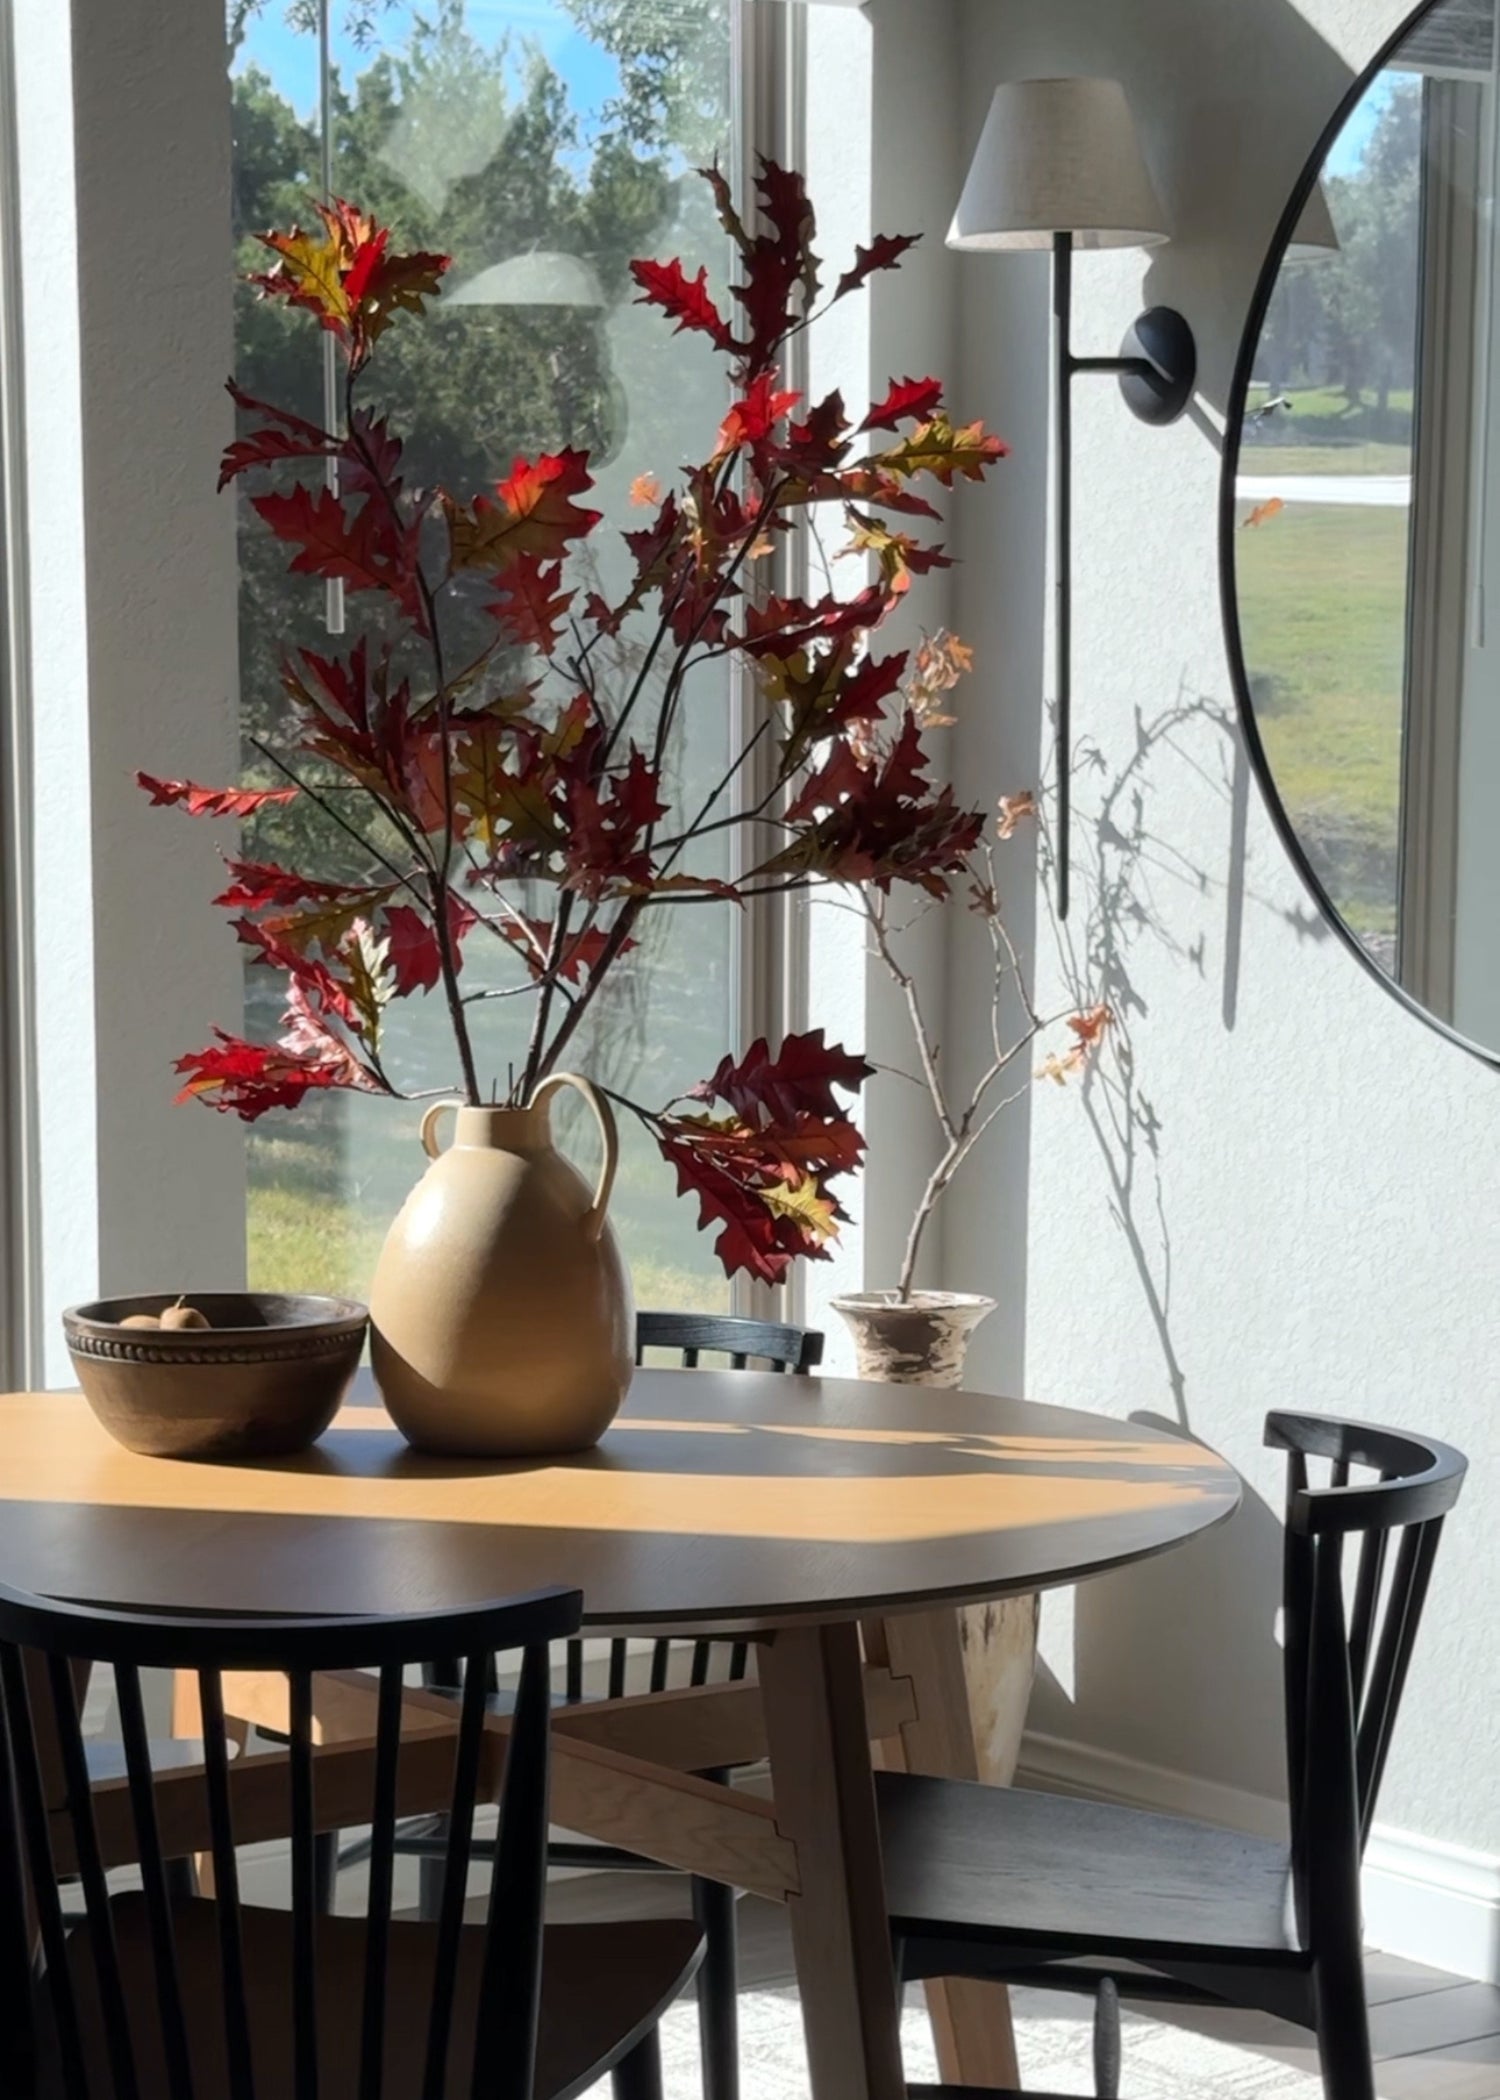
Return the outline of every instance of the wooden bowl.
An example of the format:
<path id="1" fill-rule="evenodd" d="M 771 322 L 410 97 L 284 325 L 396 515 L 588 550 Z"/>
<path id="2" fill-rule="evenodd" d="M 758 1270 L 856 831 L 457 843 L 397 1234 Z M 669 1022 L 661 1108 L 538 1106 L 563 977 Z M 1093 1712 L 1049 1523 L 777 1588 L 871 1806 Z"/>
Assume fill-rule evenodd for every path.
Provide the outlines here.
<path id="1" fill-rule="evenodd" d="M 121 1328 L 129 1315 L 163 1312 L 178 1301 L 174 1292 L 92 1301 L 63 1312 L 66 1339 L 81 1387 L 99 1421 L 125 1448 L 149 1456 L 229 1460 L 280 1457 L 304 1451 L 326 1430 L 343 1400 L 359 1362 L 369 1317 L 363 1304 L 331 1297 L 244 1293 L 192 1293 L 188 1299 L 211 1323 L 207 1329 L 159 1331 Z"/>

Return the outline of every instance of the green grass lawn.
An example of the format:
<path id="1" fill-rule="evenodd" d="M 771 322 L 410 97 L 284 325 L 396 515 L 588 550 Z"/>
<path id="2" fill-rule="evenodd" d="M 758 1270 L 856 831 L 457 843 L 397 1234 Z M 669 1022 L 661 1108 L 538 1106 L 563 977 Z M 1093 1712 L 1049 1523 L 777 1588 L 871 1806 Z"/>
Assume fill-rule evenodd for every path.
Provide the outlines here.
<path id="1" fill-rule="evenodd" d="M 1411 453 L 1409 445 L 1368 442 L 1337 446 L 1260 443 L 1248 436 L 1239 460 L 1239 471 L 1246 475 L 1285 473 L 1311 475 L 1340 474 L 1398 475 L 1411 472 Z"/>
<path id="2" fill-rule="evenodd" d="M 338 1103 L 328 1102 L 299 1126 L 295 1117 L 279 1127 L 264 1122 L 251 1133 L 248 1211 L 248 1286 L 256 1291 L 344 1295 L 366 1300 L 385 1232 L 406 1187 L 418 1179 L 423 1161 L 400 1152 L 400 1164 L 359 1157 L 360 1177 L 352 1176 L 346 1134 L 339 1126 Z M 692 1236 L 695 1206 L 672 1197 L 673 1178 L 663 1163 L 657 1176 L 651 1162 L 629 1157 L 622 1166 L 614 1218 L 640 1305 L 676 1310 L 723 1311 L 728 1306 L 728 1285 L 712 1253 L 712 1235 Z"/>
<path id="3" fill-rule="evenodd" d="M 1237 537 L 1236 554 L 1242 629 L 1261 733 L 1281 796 L 1321 876 L 1352 926 L 1361 933 L 1393 932 L 1395 920 L 1408 514 L 1405 510 L 1297 504 Z"/>
<path id="4" fill-rule="evenodd" d="M 1411 389 L 1392 389 L 1383 414 L 1374 391 L 1365 390 L 1358 405 L 1352 404 L 1341 387 L 1290 385 L 1277 391 L 1291 405 L 1247 429 L 1243 451 L 1243 471 L 1282 469 L 1311 473 L 1339 472 L 1386 473 L 1410 470 L 1412 398 Z M 1258 383 L 1250 388 L 1248 406 L 1252 412 L 1266 397 L 1267 389 Z"/>
<path id="5" fill-rule="evenodd" d="M 251 1189 L 248 1208 L 249 1287 L 257 1291 L 343 1295 L 366 1299 L 385 1230 L 384 1222 L 368 1219 L 344 1197 L 264 1186 Z M 625 1249 L 638 1305 L 667 1310 L 724 1311 L 728 1306 L 728 1283 L 720 1272 L 690 1269 L 663 1261 L 649 1252 L 632 1256 L 628 1244 Z M 704 1252 L 711 1261 L 710 1242 L 705 1239 Z"/>

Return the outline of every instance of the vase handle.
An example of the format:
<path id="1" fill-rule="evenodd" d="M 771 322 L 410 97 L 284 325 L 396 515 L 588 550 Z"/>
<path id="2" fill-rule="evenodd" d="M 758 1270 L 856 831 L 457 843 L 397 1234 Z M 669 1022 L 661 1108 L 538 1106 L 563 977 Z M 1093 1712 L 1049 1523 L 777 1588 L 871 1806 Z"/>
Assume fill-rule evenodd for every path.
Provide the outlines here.
<path id="1" fill-rule="evenodd" d="M 618 1164 L 619 1144 L 617 1124 L 609 1101 L 586 1079 L 572 1073 L 556 1073 L 541 1081 L 531 1095 L 528 1107 L 533 1110 L 546 1103 L 558 1089 L 569 1086 L 580 1093 L 593 1112 L 603 1143 L 604 1157 L 592 1205 L 582 1222 L 591 1238 L 598 1238 L 605 1225 L 608 1205 Z"/>
<path id="2" fill-rule="evenodd" d="M 449 1099 L 433 1103 L 424 1113 L 420 1127 L 421 1144 L 428 1157 L 435 1160 L 442 1150 L 438 1140 L 438 1124 L 442 1116 L 451 1110 L 456 1111 L 465 1104 L 457 1100 Z"/>

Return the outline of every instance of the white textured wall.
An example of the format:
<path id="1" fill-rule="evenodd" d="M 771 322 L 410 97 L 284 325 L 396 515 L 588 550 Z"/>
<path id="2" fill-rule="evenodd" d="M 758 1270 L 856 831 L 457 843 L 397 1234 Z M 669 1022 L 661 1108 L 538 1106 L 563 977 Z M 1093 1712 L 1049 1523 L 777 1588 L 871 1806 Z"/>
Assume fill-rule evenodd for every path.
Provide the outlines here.
<path id="1" fill-rule="evenodd" d="M 1238 760 L 1217 595 L 1217 435 L 1242 318 L 1266 242 L 1298 167 L 1345 85 L 1405 11 L 1379 0 L 963 0 L 960 132 L 967 153 L 996 78 L 1053 72 L 1114 74 L 1127 84 L 1178 240 L 1153 256 L 1084 257 L 1075 270 L 1077 348 L 1109 352 L 1146 299 L 1179 305 L 1197 330 L 1202 372 L 1195 411 L 1166 433 L 1136 424 L 1107 380 L 1078 384 L 1075 671 L 1077 728 L 1099 751 L 1078 779 L 1080 862 L 1105 861 L 1110 906 L 1085 882 L 1069 935 L 1122 1015 L 1115 1055 L 1087 1096 L 1047 1089 L 956 1203 L 945 1240 L 951 1281 L 996 1292 L 1008 1307 L 975 1360 L 980 1377 L 1053 1400 L 1183 1422 L 1240 1466 L 1250 1485 L 1243 1518 L 1200 1545 L 1048 1608 L 1048 1672 L 1033 1719 L 1045 1731 L 1263 1794 L 1281 1788 L 1276 1606 L 1280 1469 L 1258 1445 L 1264 1410 L 1286 1403 L 1423 1426 L 1464 1446 L 1476 1468 L 1469 1498 L 1450 1527 L 1382 1803 L 1382 1822 L 1488 1853 L 1500 1852 L 1496 1385 L 1500 1382 L 1500 1079 L 1405 1015 L 1321 927 Z M 1014 785 L 1035 767 L 1044 639 L 1048 302 L 1044 261 L 956 257 L 964 397 L 1017 445 L 993 492 L 967 507 L 956 617 L 990 673 L 961 733 L 961 778 L 973 790 Z M 949 1032 L 971 1041 L 981 1018 L 955 927 Z M 1044 995 L 1067 996 L 1058 948 L 1044 910 L 1036 941 Z"/>
<path id="2" fill-rule="evenodd" d="M 70 780 L 70 804 L 91 831 L 96 1095 L 75 1098 L 72 1114 L 95 1119 L 95 1184 L 70 1187 L 44 1168 L 44 1204 L 93 1208 L 104 1291 L 232 1286 L 244 1278 L 243 1130 L 233 1119 L 174 1105 L 173 1058 L 242 1021 L 241 954 L 207 901 L 220 885 L 219 849 L 233 850 L 232 832 L 148 806 L 134 771 L 213 782 L 235 779 L 239 767 L 234 504 L 215 492 L 217 458 L 233 429 L 223 382 L 232 364 L 228 90 L 221 9 L 144 0 L 73 0 L 73 96 L 77 156 L 78 374 L 58 373 L 81 392 L 62 408 L 81 428 L 83 513 L 70 562 L 85 575 L 89 780 Z M 86 1033 L 90 1016 L 75 1006 L 69 1038 Z M 66 699 L 77 706 L 76 665 L 70 659 Z M 59 783 L 47 775 L 38 783 L 42 805 Z M 28 305 L 28 331 L 47 325 Z"/>

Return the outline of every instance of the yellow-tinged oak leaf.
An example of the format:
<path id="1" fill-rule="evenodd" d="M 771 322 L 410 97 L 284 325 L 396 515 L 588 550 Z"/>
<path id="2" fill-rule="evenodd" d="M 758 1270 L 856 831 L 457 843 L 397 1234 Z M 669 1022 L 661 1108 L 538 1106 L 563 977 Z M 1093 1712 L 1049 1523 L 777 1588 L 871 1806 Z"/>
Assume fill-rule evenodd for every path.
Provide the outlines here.
<path id="1" fill-rule="evenodd" d="M 325 227 L 317 230 L 294 229 L 262 235 L 262 242 L 276 254 L 289 287 L 306 303 L 313 304 L 335 322 L 347 323 L 353 309 L 341 275 L 349 260 L 349 250 L 341 236 Z"/>
<path id="2" fill-rule="evenodd" d="M 839 1238 L 837 1214 L 834 1201 L 820 1193 L 818 1181 L 811 1175 L 805 1175 L 793 1185 L 778 1184 L 759 1190 L 761 1199 L 774 1215 L 792 1218 L 820 1244 Z"/>
<path id="3" fill-rule="evenodd" d="M 905 481 L 923 473 L 932 475 L 945 486 L 951 486 L 957 477 L 979 481 L 988 467 L 1004 456 L 1007 448 L 978 421 L 965 426 L 954 426 L 946 414 L 939 413 L 878 458 L 877 466 Z"/>

